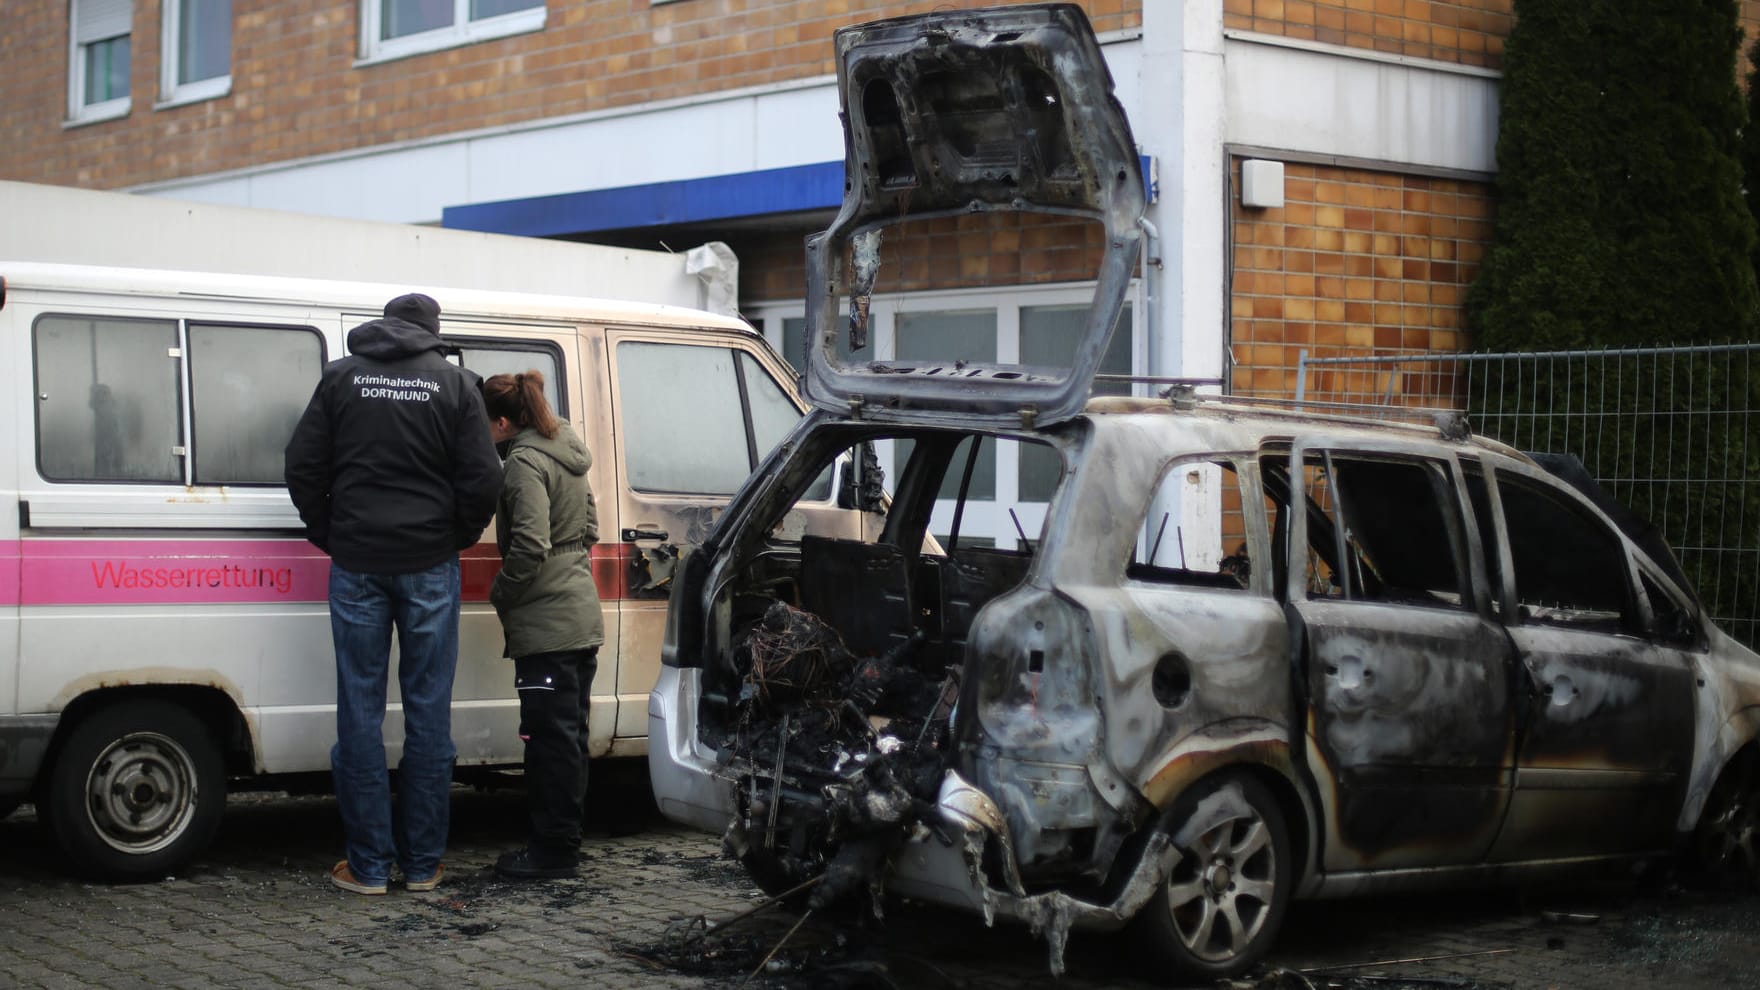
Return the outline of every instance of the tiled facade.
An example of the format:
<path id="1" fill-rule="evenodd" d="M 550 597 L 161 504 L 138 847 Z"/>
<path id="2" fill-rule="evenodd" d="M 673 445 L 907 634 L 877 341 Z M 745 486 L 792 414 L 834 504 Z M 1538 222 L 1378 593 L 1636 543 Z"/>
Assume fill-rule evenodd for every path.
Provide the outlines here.
<path id="1" fill-rule="evenodd" d="M 1285 206 L 1276 210 L 1233 207 L 1230 306 L 1233 391 L 1242 395 L 1287 396 L 1295 392 L 1295 370 L 1300 351 L 1329 356 L 1390 350 L 1460 351 L 1470 346 L 1462 327 L 1462 303 L 1490 237 L 1491 204 L 1489 186 L 1477 182 L 1293 163 L 1286 166 Z M 1239 161 L 1230 166 L 1238 178 Z"/>
<path id="2" fill-rule="evenodd" d="M 1503 43 L 1512 23 L 1513 0 L 1224 0 L 1225 27 L 1399 55 L 1496 68 L 1500 65 Z"/>

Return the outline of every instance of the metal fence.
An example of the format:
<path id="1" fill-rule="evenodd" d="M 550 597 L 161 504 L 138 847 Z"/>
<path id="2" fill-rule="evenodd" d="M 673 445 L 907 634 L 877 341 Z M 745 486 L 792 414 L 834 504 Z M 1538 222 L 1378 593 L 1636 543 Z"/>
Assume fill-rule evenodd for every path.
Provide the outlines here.
<path id="1" fill-rule="evenodd" d="M 1753 648 L 1760 643 L 1760 449 L 1750 449 L 1749 439 L 1760 440 L 1760 424 L 1753 419 L 1760 389 L 1760 344 L 1492 354 L 1385 353 L 1369 356 L 1298 358 L 1297 404 L 1349 403 L 1358 406 L 1441 408 L 1465 411 L 1473 430 L 1526 451 L 1574 454 L 1612 495 L 1657 527 L 1672 546 L 1713 618 L 1728 632 Z"/>

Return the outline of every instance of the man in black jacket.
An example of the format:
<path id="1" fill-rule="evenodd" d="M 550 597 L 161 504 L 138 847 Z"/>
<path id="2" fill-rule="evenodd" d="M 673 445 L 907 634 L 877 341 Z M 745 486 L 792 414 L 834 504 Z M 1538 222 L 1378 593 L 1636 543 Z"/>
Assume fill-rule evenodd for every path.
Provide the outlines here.
<path id="1" fill-rule="evenodd" d="M 432 890 L 440 881 L 449 821 L 449 791 L 455 752 L 450 730 L 450 703 L 458 650 L 460 583 L 458 551 L 475 543 L 495 511 L 501 472 L 485 415 L 477 376 L 445 360 L 435 299 L 408 293 L 387 303 L 383 317 L 354 328 L 347 337 L 351 356 L 329 363 L 285 451 L 285 479 L 311 542 L 331 556 L 329 602 L 336 662 L 338 740 L 331 752 L 334 782 L 345 831 L 346 856 L 330 871 L 334 885 L 360 894 L 385 894 L 394 864 L 411 890 Z M 404 733 L 396 806 L 392 806 L 383 736 L 391 630 L 397 630 Z"/>

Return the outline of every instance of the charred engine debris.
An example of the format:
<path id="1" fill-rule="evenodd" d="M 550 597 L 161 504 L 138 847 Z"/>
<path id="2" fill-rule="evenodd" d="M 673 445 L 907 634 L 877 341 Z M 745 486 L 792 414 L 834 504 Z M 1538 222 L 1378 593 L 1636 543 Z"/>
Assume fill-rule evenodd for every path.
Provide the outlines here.
<path id="1" fill-rule="evenodd" d="M 723 745 L 744 769 L 737 779 L 737 813 L 724 838 L 724 846 L 767 891 L 778 892 L 822 876 L 805 897 L 808 908 L 826 907 L 862 890 L 871 894 L 871 908 L 879 915 L 880 888 L 888 858 L 912 835 L 945 828 L 936 812 L 936 798 L 950 756 L 960 668 L 926 672 L 915 663 L 926 636 L 919 631 L 876 656 L 855 656 L 832 627 L 814 614 L 777 601 L 734 641 L 735 662 L 746 672 Z"/>

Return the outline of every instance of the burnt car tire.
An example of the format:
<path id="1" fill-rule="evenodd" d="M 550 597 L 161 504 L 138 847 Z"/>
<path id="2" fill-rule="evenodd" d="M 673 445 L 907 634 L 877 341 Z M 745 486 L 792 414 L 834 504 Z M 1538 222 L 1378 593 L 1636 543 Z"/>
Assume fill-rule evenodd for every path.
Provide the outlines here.
<path id="1" fill-rule="evenodd" d="M 1707 800 L 1692 839 L 1693 867 L 1712 885 L 1729 889 L 1760 890 L 1760 758 L 1751 747 L 1740 754 L 1725 767 Z"/>
<path id="2" fill-rule="evenodd" d="M 219 825 L 225 802 L 225 774 L 220 750 L 208 726 L 185 708 L 159 699 L 124 702 L 95 712 L 75 728 L 58 755 L 47 785 L 45 821 L 76 872 L 99 879 L 118 880 L 158 879 L 183 867 L 207 845 Z"/>
<path id="3" fill-rule="evenodd" d="M 1275 940 L 1290 897 L 1293 863 L 1286 822 L 1275 798 L 1266 786 L 1248 774 L 1225 774 L 1190 790 L 1177 801 L 1167 821 L 1181 856 L 1170 877 L 1139 912 L 1133 924 L 1133 935 L 1157 975 L 1215 979 L 1238 975 L 1258 963 Z M 1209 824 L 1196 825 L 1194 835 L 1182 834 L 1202 809 Z"/>

